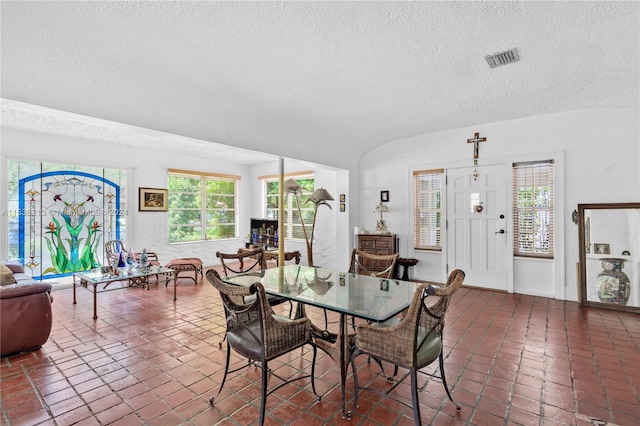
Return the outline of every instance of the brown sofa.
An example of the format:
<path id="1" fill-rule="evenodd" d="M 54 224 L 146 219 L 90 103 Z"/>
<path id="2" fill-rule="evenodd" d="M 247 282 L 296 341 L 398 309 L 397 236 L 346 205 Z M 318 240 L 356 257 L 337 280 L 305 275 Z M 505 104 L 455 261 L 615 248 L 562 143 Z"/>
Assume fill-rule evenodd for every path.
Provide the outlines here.
<path id="1" fill-rule="evenodd" d="M 7 274 L 3 274 L 0 289 L 0 356 L 4 356 L 37 349 L 41 347 L 49 338 L 52 326 L 52 308 L 51 285 L 34 280 L 24 273 L 24 268 L 19 263 L 11 262 L 2 262 L 13 274 L 13 279 Z"/>

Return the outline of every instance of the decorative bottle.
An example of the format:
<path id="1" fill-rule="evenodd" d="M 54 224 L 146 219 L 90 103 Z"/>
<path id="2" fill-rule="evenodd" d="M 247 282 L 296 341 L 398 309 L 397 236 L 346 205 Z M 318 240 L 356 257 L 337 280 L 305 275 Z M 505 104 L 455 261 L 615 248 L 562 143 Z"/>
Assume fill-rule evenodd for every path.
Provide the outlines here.
<path id="1" fill-rule="evenodd" d="M 145 248 L 143 248 L 143 249 L 140 256 L 140 266 L 142 269 L 146 269 L 149 266 L 148 261 L 148 257 L 147 252 Z"/>
<path id="2" fill-rule="evenodd" d="M 125 259 L 124 258 L 122 250 L 119 254 L 118 266 L 119 268 L 123 268 L 126 267 Z"/>

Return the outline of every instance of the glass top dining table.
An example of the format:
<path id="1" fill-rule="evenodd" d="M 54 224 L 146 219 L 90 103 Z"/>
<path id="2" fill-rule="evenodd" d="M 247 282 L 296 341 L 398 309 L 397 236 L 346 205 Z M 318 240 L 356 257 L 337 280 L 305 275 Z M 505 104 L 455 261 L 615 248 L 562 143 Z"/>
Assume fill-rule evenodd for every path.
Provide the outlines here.
<path id="1" fill-rule="evenodd" d="M 419 283 L 361 275 L 322 268 L 297 265 L 288 265 L 257 272 L 251 272 L 222 278 L 226 283 L 247 286 L 259 281 L 264 287 L 267 293 L 284 297 L 298 302 L 375 322 L 383 322 L 405 310 L 409 305 Z"/>
<path id="2" fill-rule="evenodd" d="M 257 272 L 250 272 L 221 278 L 229 284 L 248 286 L 258 281 L 264 286 L 266 293 L 281 296 L 298 303 L 296 317 L 305 316 L 305 305 L 326 309 L 340 314 L 340 325 L 338 333 L 330 333 L 314 325 L 317 346 L 326 352 L 341 369 L 342 411 L 343 417 L 350 417 L 350 413 L 345 410 L 345 385 L 349 361 L 354 347 L 354 334 L 348 332 L 347 316 L 353 316 L 374 322 L 383 322 L 399 314 L 409 307 L 416 289 L 420 283 L 362 275 L 322 268 L 299 265 L 286 265 Z"/>

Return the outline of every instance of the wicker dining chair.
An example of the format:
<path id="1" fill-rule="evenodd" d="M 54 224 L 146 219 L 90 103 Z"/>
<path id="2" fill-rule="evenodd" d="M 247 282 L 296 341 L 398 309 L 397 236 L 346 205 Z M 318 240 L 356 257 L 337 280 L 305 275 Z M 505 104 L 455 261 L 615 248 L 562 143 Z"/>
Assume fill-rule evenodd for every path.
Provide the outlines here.
<path id="1" fill-rule="evenodd" d="M 211 269 L 206 272 L 206 279 L 219 291 L 222 301 L 226 323 L 227 350 L 225 368 L 221 384 L 216 395 L 209 400 L 211 407 L 222 391 L 228 374 L 236 372 L 259 361 L 261 369 L 260 425 L 264 425 L 266 397 L 281 387 L 291 382 L 310 377 L 313 393 L 320 398 L 316 391 L 314 378 L 317 349 L 312 336 L 310 319 L 302 318 L 294 320 L 276 315 L 267 301 L 265 290 L 261 283 L 257 282 L 249 286 L 237 286 L 224 283 L 216 271 Z M 313 347 L 313 357 L 310 374 L 303 374 L 285 379 L 269 369 L 268 362 L 307 344 Z M 229 372 L 231 349 L 250 361 Z M 277 377 L 281 382 L 268 391 L 267 374 Z M 246 300 L 252 295 L 256 296 L 250 303 L 238 304 L 237 300 Z"/>
<path id="2" fill-rule="evenodd" d="M 446 313 L 451 296 L 461 287 L 466 273 L 457 269 L 450 273 L 446 284 L 439 288 L 423 283 L 416 289 L 410 307 L 402 318 L 395 318 L 383 324 L 363 324 L 357 326 L 357 343 L 351 359 L 355 390 L 353 411 L 357 410 L 359 390 L 366 390 L 387 396 L 413 409 L 415 425 L 421 424 L 418 390 L 417 373 L 419 372 L 441 380 L 449 399 L 456 405 L 456 410 L 460 412 L 461 406 L 453 400 L 445 378 L 443 344 L 443 333 Z M 399 379 L 387 377 L 387 380 L 395 381 L 394 385 L 384 392 L 375 387 L 375 378 L 384 373 L 383 369 L 364 387 L 360 387 L 355 362 L 356 357 L 364 354 L 368 355 L 377 360 L 389 362 L 396 367 L 395 376 L 398 367 L 408 369 L 407 373 Z M 409 376 L 411 377 L 412 404 L 389 395 L 395 388 Z M 439 375 L 419 371 L 436 361 L 439 361 Z M 426 303 L 429 296 L 435 296 L 439 298 L 434 304 Z"/>
<path id="3" fill-rule="evenodd" d="M 385 278 L 389 279 L 393 278 L 396 264 L 399 254 L 383 255 L 376 255 L 354 248 L 352 251 L 350 260 L 349 273 L 373 276 L 381 278 Z M 327 312 L 324 309 L 325 329 L 327 329 L 329 324 Z M 352 317 L 351 320 L 353 329 L 356 330 L 355 317 Z"/>
<path id="4" fill-rule="evenodd" d="M 220 261 L 224 275 L 235 274 L 250 272 L 259 272 L 267 269 L 266 258 L 262 247 L 258 247 L 250 251 L 244 251 L 240 253 L 227 253 L 217 252 L 216 256 Z M 267 299 L 272 307 L 284 303 L 289 303 L 289 317 L 291 317 L 293 310 L 293 305 L 291 301 L 281 296 L 267 295 Z"/>

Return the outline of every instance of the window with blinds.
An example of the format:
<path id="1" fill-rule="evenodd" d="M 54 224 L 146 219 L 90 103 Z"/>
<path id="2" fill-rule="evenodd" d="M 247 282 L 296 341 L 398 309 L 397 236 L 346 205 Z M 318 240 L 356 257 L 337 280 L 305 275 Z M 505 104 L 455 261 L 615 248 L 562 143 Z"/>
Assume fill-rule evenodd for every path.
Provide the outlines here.
<path id="1" fill-rule="evenodd" d="M 553 190 L 554 186 L 554 163 L 552 159 L 544 161 L 513 163 L 513 206 L 514 256 L 553 258 L 554 240 L 553 224 L 554 198 Z"/>
<path id="2" fill-rule="evenodd" d="M 168 239 L 169 243 L 230 238 L 236 237 L 236 186 L 239 176 L 170 169 L 168 176 L 168 192 L 169 196 L 168 221 Z"/>
<path id="3" fill-rule="evenodd" d="M 414 245 L 415 249 L 429 250 L 441 250 L 442 244 L 442 183 L 444 172 L 443 169 L 413 171 L 414 197 Z"/>

